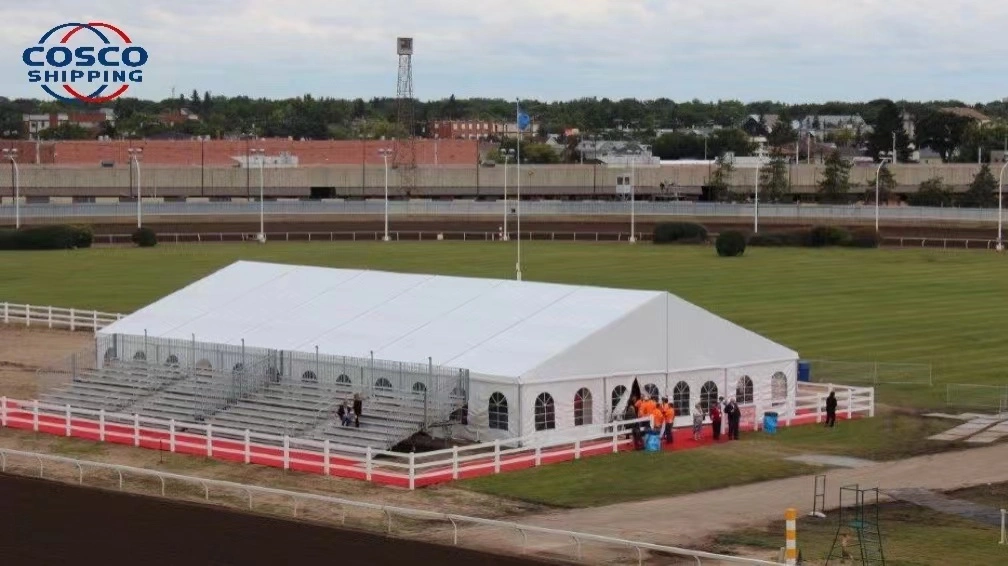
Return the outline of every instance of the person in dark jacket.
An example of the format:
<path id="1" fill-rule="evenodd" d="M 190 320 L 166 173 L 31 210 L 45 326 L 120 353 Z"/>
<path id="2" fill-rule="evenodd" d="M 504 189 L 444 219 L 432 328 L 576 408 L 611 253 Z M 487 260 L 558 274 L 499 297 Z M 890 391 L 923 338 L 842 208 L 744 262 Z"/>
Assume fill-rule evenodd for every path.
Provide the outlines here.
<path id="1" fill-rule="evenodd" d="M 724 412 L 728 422 L 728 436 L 730 440 L 738 440 L 741 415 L 740 409 L 734 398 L 731 398 L 725 407 Z"/>
<path id="2" fill-rule="evenodd" d="M 644 445 L 643 438 L 643 432 L 640 423 L 632 423 L 631 431 L 635 449 L 643 449 Z M 631 421 L 637 419 L 637 411 L 635 407 L 638 400 L 636 396 L 631 396 L 627 405 L 624 411 L 624 420 Z"/>
<path id="3" fill-rule="evenodd" d="M 826 421 L 825 426 L 834 428 L 836 420 L 836 412 L 838 403 L 834 391 L 831 391 L 828 396 L 825 403 L 826 415 Z"/>
<path id="4" fill-rule="evenodd" d="M 360 428 L 360 418 L 362 415 L 362 398 L 359 393 L 355 393 L 353 403 L 353 409 L 355 416 L 355 427 Z"/>

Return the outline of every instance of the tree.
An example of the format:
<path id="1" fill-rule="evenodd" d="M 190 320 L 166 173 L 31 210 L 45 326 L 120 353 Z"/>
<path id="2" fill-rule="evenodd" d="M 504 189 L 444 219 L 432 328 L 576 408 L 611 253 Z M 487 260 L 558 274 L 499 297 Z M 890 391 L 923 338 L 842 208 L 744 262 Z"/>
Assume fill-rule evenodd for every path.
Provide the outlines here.
<path id="1" fill-rule="evenodd" d="M 944 161 L 950 160 L 954 152 L 963 142 L 970 124 L 969 119 L 951 113 L 938 111 L 931 111 L 920 116 L 916 123 L 916 134 L 919 148 L 929 147 L 941 155 Z"/>
<path id="2" fill-rule="evenodd" d="M 997 201 L 998 181 L 994 177 L 988 164 L 983 164 L 981 168 L 975 176 L 968 189 L 961 197 L 960 201 L 963 206 L 980 208 L 992 206 L 996 206 Z"/>
<path id="3" fill-rule="evenodd" d="M 833 151 L 826 160 L 822 180 L 819 184 L 819 190 L 821 198 L 824 202 L 842 203 L 847 201 L 850 187 L 850 172 L 852 164 L 841 157 L 838 151 Z"/>
<path id="4" fill-rule="evenodd" d="M 725 200 L 729 194 L 729 187 L 734 171 L 734 165 L 722 155 L 715 160 L 716 168 L 709 179 L 708 184 L 712 191 L 712 200 L 717 201 Z"/>
<path id="5" fill-rule="evenodd" d="M 783 156 L 778 153 L 776 153 L 769 162 L 762 166 L 760 170 L 760 200 L 774 203 L 783 201 L 790 192 L 790 183 L 788 166 Z"/>
<path id="6" fill-rule="evenodd" d="M 794 144 L 798 138 L 797 133 L 791 126 L 790 122 L 781 118 L 767 137 L 768 143 L 773 147 L 788 146 Z"/>
<path id="7" fill-rule="evenodd" d="M 896 188 L 896 182 L 892 173 L 888 167 L 882 167 L 878 174 L 878 183 L 879 199 L 881 203 L 887 201 Z M 869 183 L 867 192 L 871 195 L 870 199 L 874 202 L 875 195 L 876 179 L 872 179 Z"/>
<path id="8" fill-rule="evenodd" d="M 951 206 L 953 202 L 953 198 L 951 190 L 945 185 L 941 177 L 934 177 L 925 181 L 920 184 L 917 192 L 910 195 L 908 199 L 910 205 L 915 206 L 930 206 L 934 207 Z"/>
<path id="9" fill-rule="evenodd" d="M 902 114 L 896 104 L 889 100 L 881 100 L 876 103 L 879 105 L 875 120 L 872 122 L 873 132 L 868 138 L 869 154 L 873 159 L 878 159 L 880 155 L 887 155 L 891 153 L 893 148 L 893 134 L 896 134 L 896 148 L 898 160 L 906 162 L 909 158 L 909 139 L 903 127 Z"/>

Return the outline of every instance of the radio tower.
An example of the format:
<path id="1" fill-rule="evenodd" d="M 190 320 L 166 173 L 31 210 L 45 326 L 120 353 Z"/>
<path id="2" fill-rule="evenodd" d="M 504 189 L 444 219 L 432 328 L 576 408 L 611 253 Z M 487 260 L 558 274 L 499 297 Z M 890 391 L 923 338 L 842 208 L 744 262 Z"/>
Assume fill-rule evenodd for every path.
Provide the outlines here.
<path id="1" fill-rule="evenodd" d="M 397 121 L 405 139 L 397 136 L 394 151 L 394 164 L 398 170 L 401 190 L 404 195 L 410 197 L 416 187 L 417 167 L 417 161 L 415 139 L 415 120 L 412 70 L 413 38 L 400 36 L 397 40 L 397 52 L 399 57 L 398 68 L 397 95 Z"/>

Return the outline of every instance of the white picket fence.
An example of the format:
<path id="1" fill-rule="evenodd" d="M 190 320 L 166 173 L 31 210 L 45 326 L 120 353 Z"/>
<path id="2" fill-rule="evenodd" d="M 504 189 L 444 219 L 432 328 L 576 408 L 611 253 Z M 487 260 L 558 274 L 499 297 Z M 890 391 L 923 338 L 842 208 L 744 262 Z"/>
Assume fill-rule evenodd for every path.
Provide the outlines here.
<path id="1" fill-rule="evenodd" d="M 281 499 L 291 503 L 294 518 L 310 503 L 331 508 L 341 517 L 341 523 L 346 524 L 347 510 L 378 512 L 385 516 L 384 529 L 387 534 L 395 535 L 394 518 L 435 521 L 450 527 L 451 546 L 465 546 L 463 539 L 469 534 L 463 527 L 493 528 L 520 534 L 512 539 L 518 543 L 523 554 L 536 550 L 535 546 L 529 544 L 529 534 L 541 535 L 573 547 L 572 558 L 578 562 L 594 562 L 593 556 L 586 556 L 582 547 L 587 543 L 609 547 L 614 550 L 634 549 L 636 556 L 630 561 L 643 565 L 646 551 L 692 559 L 698 564 L 735 564 L 780 566 L 780 563 L 711 553 L 604 536 L 497 520 L 356 501 L 328 496 L 170 473 L 155 470 L 0 448 L 0 472 L 22 474 L 37 467 L 39 478 L 46 478 L 47 464 L 51 477 L 55 466 L 65 466 L 75 471 L 78 485 L 85 485 L 86 471 L 98 470 L 116 473 L 118 480 L 118 489 L 124 492 L 128 479 L 142 478 L 156 480 L 160 486 L 160 496 L 168 497 L 168 480 L 202 489 L 204 501 L 211 502 L 211 491 L 243 495 L 241 500 L 217 498 L 213 502 L 234 505 L 239 501 L 247 501 L 248 510 L 255 510 L 255 498 Z M 424 530 L 424 536 L 437 535 L 436 530 Z"/>
<path id="2" fill-rule="evenodd" d="M 118 320 L 122 319 L 125 315 L 98 311 L 2 302 L 0 306 L 0 319 L 5 324 L 23 324 L 28 327 L 39 326 L 51 329 L 88 330 L 96 331 L 109 325 Z"/>

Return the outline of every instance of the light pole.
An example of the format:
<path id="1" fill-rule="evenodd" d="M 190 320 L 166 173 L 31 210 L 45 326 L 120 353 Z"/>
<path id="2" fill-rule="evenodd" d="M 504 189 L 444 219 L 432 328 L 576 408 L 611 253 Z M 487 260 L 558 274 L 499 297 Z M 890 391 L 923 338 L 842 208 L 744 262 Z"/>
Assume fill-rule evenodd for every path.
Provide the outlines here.
<path id="1" fill-rule="evenodd" d="M 385 203 L 384 208 L 384 232 L 383 241 L 390 241 L 389 228 L 389 220 L 388 216 L 389 212 L 388 181 L 388 158 L 393 152 L 393 150 L 389 148 L 381 148 L 378 153 L 383 157 L 384 167 L 384 199 Z"/>
<path id="2" fill-rule="evenodd" d="M 635 168 L 636 160 L 635 156 L 628 156 L 630 160 L 631 168 L 630 184 L 631 192 L 631 228 L 629 242 L 632 244 L 636 242 L 635 231 Z"/>
<path id="3" fill-rule="evenodd" d="M 504 157 L 504 191 L 503 195 L 504 211 L 502 241 L 508 241 L 509 239 L 507 222 L 508 218 L 507 191 L 507 182 L 508 162 L 511 157 L 515 154 L 514 150 L 509 148 L 501 151 Z"/>
<path id="4" fill-rule="evenodd" d="M 517 202 L 516 206 L 517 226 L 517 246 L 516 277 L 517 281 L 521 281 L 521 263 L 520 244 L 521 240 L 520 221 L 520 191 L 521 167 L 520 149 L 522 138 L 522 130 L 520 106 L 520 100 L 516 98 L 516 122 L 517 134 L 516 157 L 516 165 L 517 171 L 516 180 Z"/>
<path id="5" fill-rule="evenodd" d="M 1006 161 L 1002 167 L 999 174 L 998 206 L 998 228 L 996 249 L 999 253 L 1004 249 L 1002 237 L 1002 233 L 1003 213 L 1002 209 L 1003 203 L 1003 177 L 1006 167 L 1008 167 L 1008 161 Z"/>
<path id="6" fill-rule="evenodd" d="M 12 182 L 14 191 L 15 207 L 15 228 L 20 229 L 20 207 L 19 203 L 20 199 L 19 188 L 19 171 L 16 160 L 17 149 L 11 149 L 3 149 L 2 151 L 4 156 L 10 160 L 12 167 Z"/>
<path id="7" fill-rule="evenodd" d="M 258 157 L 260 176 L 260 189 L 259 193 L 260 209 L 260 230 L 257 239 L 260 243 L 265 243 L 264 218 L 264 168 L 265 148 L 252 148 L 249 153 Z"/>
<path id="8" fill-rule="evenodd" d="M 876 178 L 875 205 L 875 230 L 877 234 L 879 231 L 879 211 L 880 189 L 880 172 L 889 159 L 884 157 L 883 157 L 877 169 Z"/>
<path id="9" fill-rule="evenodd" d="M 763 148 L 761 146 L 757 154 L 757 162 L 755 179 L 754 200 L 754 233 L 758 233 L 759 195 L 759 183 L 762 165 L 764 158 Z"/>
<path id="10" fill-rule="evenodd" d="M 142 203 L 141 186 L 141 173 L 138 156 L 143 152 L 143 148 L 128 148 L 128 152 L 130 156 L 130 161 L 136 168 L 137 182 L 137 191 L 136 195 L 137 201 L 137 225 L 138 229 L 142 227 L 142 212 L 141 207 Z"/>

